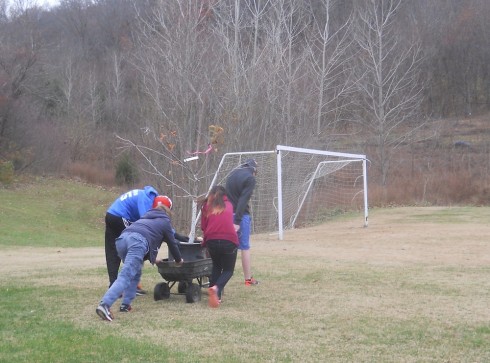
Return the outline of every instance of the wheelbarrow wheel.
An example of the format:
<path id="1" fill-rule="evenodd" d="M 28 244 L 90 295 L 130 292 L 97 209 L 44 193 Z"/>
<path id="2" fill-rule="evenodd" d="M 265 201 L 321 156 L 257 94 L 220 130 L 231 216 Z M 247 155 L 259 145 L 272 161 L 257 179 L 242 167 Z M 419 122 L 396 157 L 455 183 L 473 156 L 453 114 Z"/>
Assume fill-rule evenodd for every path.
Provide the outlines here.
<path id="1" fill-rule="evenodd" d="M 167 299 L 170 297 L 170 288 L 168 284 L 164 282 L 163 282 L 156 285 L 155 284 L 154 293 L 154 300 L 156 301 L 160 300 Z"/>
<path id="2" fill-rule="evenodd" d="M 180 294 L 186 293 L 189 283 L 186 281 L 180 281 L 178 284 L 178 293 L 182 293 Z"/>
<path id="3" fill-rule="evenodd" d="M 199 285 L 192 283 L 190 283 L 187 288 L 186 295 L 186 302 L 189 303 L 193 303 L 197 302 L 201 300 L 201 289 Z"/>

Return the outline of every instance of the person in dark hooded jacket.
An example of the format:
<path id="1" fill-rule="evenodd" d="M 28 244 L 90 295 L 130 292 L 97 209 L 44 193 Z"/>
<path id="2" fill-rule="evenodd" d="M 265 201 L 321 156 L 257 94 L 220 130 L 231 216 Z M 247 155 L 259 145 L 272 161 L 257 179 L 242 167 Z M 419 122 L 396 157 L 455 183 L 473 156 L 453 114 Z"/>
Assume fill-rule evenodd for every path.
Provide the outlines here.
<path id="1" fill-rule="evenodd" d="M 241 254 L 242 267 L 246 286 L 258 285 L 259 281 L 252 276 L 251 265 L 250 242 L 251 224 L 250 209 L 249 202 L 253 193 L 256 184 L 257 162 L 253 159 L 249 159 L 231 172 L 226 181 L 226 194 L 233 206 L 234 214 L 234 227 L 238 234 L 239 240 L 239 247 Z"/>
<path id="2" fill-rule="evenodd" d="M 183 260 L 180 252 L 179 245 L 174 236 L 174 232 L 169 215 L 172 202 L 166 195 L 165 198 L 161 198 L 159 205 L 147 212 L 139 219 L 126 228 L 116 240 L 116 246 L 118 254 L 124 264 L 117 278 L 107 291 L 96 309 L 96 313 L 104 320 L 113 321 L 113 315 L 110 309 L 114 302 L 122 295 L 122 303 L 120 307 L 120 312 L 127 312 L 131 310 L 131 304 L 136 296 L 136 289 L 141 277 L 143 262 L 145 260 L 149 260 L 151 264 L 158 263 L 157 259 L 158 251 L 163 241 L 168 244 L 169 251 L 175 259 L 175 263 L 179 266 L 183 264 Z"/>

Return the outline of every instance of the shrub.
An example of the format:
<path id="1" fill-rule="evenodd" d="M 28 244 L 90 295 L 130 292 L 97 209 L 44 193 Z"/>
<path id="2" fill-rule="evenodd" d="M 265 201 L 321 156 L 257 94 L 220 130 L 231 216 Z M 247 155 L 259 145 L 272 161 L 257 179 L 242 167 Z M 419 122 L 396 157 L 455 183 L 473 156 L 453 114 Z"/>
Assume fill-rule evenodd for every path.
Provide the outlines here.
<path id="1" fill-rule="evenodd" d="M 14 165 L 12 161 L 1 161 L 0 159 L 0 182 L 4 185 L 9 185 L 13 183 L 14 175 Z"/>
<path id="2" fill-rule="evenodd" d="M 116 166 L 116 183 L 119 185 L 127 184 L 125 185 L 131 186 L 137 183 L 139 179 L 138 171 L 136 166 L 132 162 L 131 158 L 128 154 L 124 154 L 118 162 Z"/>

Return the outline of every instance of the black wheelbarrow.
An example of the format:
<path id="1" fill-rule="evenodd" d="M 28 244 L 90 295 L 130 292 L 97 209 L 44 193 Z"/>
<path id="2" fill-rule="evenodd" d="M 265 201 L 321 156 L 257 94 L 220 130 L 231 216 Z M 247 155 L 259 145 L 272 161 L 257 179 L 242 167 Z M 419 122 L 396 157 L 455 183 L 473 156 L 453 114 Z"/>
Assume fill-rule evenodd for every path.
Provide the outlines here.
<path id="1" fill-rule="evenodd" d="M 207 253 L 207 250 L 201 246 L 199 242 L 195 243 L 181 242 L 178 244 L 184 261 L 181 266 L 177 266 L 173 257 L 169 251 L 169 258 L 157 263 L 158 271 L 165 281 L 157 284 L 154 289 L 154 300 L 156 301 L 170 298 L 172 288 L 177 284 L 177 293 L 173 294 L 185 295 L 187 303 L 194 303 L 201 300 L 201 288 L 209 286 L 209 277 L 211 276 L 213 264 Z"/>

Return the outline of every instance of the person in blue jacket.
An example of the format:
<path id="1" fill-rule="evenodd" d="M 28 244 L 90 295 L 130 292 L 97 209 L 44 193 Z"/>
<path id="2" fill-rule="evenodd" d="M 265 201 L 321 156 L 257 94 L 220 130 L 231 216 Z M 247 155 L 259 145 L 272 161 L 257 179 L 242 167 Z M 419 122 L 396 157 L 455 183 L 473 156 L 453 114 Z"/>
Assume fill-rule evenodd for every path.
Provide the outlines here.
<path id="1" fill-rule="evenodd" d="M 136 189 L 128 191 L 117 198 L 108 209 L 105 216 L 105 252 L 106 262 L 109 279 L 109 287 L 116 281 L 121 262 L 121 260 L 117 253 L 115 241 L 130 224 L 140 219 L 146 212 L 155 207 L 163 196 L 159 196 L 157 190 L 152 186 L 146 186 L 142 189 Z M 175 233 L 175 238 L 181 241 L 189 241 L 188 237 Z M 141 295 L 146 292 L 138 284 L 137 295 Z"/>
<path id="2" fill-rule="evenodd" d="M 110 309 L 116 300 L 122 295 L 122 303 L 120 307 L 120 312 L 128 312 L 132 309 L 131 304 L 136 296 L 136 289 L 141 277 L 143 262 L 145 260 L 149 260 L 151 264 L 158 263 L 157 257 L 160 246 L 165 241 L 168 245 L 169 251 L 174 258 L 177 266 L 181 266 L 183 261 L 179 247 L 179 243 L 174 237 L 174 230 L 171 223 L 170 214 L 170 209 L 172 205 L 171 199 L 165 196 L 163 201 L 159 203 L 157 207 L 147 212 L 139 219 L 126 228 L 116 240 L 116 248 L 119 256 L 124 264 L 117 278 L 104 295 L 96 310 L 97 315 L 103 320 L 112 321 L 114 317 Z"/>

